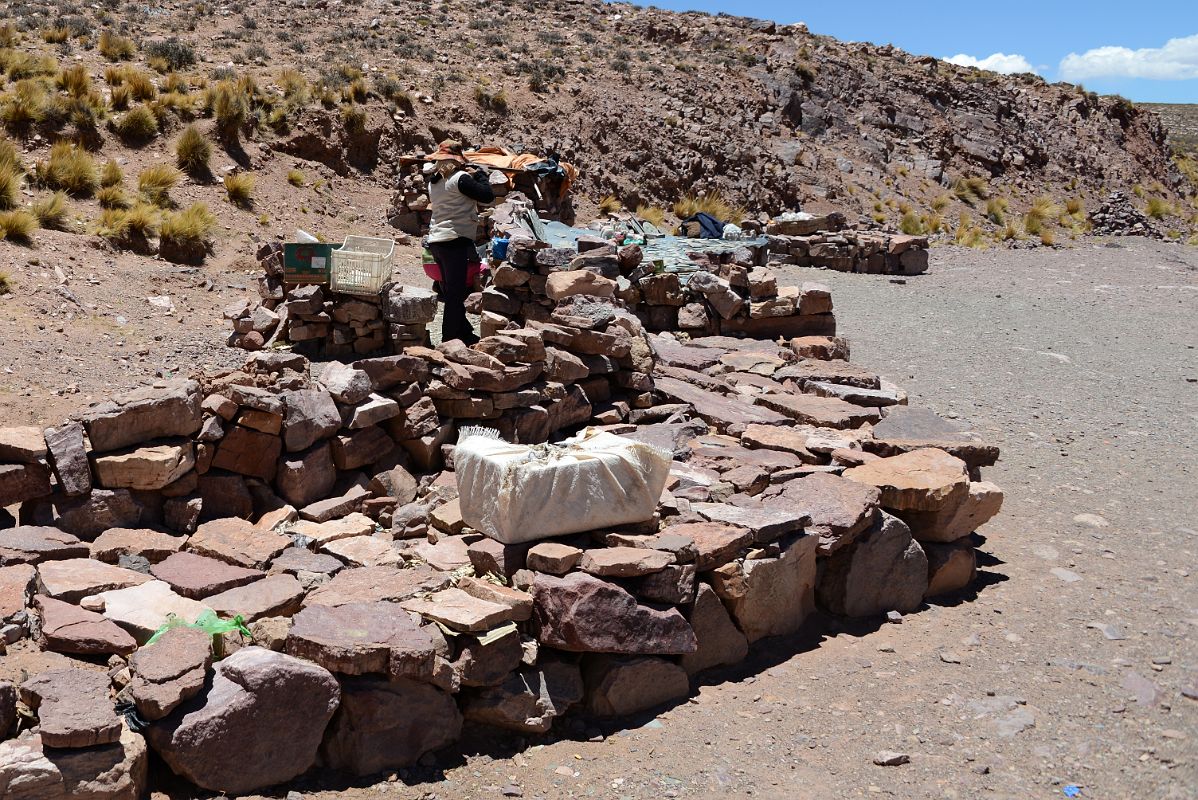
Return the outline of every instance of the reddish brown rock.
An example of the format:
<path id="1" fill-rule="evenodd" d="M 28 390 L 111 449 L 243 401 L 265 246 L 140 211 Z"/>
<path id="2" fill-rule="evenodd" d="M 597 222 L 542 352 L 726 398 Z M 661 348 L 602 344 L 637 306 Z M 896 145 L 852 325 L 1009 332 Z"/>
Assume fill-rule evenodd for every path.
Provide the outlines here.
<path id="1" fill-rule="evenodd" d="M 292 544 L 289 537 L 267 530 L 257 529 L 246 520 L 238 518 L 225 518 L 201 524 L 187 542 L 187 549 L 196 553 L 219 559 L 244 567 L 254 567 L 263 566 Z"/>
<path id="2" fill-rule="evenodd" d="M 298 507 L 305 506 L 327 497 L 334 488 L 337 477 L 337 472 L 333 462 L 331 447 L 326 441 L 316 446 L 300 452 L 287 453 L 279 462 L 275 483 L 278 494 L 288 502 Z"/>
<path id="3" fill-rule="evenodd" d="M 262 571 L 238 566 L 221 560 L 187 552 L 180 552 L 172 555 L 151 567 L 151 575 L 166 582 L 181 596 L 194 599 L 200 599 L 260 580 L 265 576 Z"/>
<path id="4" fill-rule="evenodd" d="M 309 573 L 331 576 L 344 569 L 345 565 L 333 556 L 315 553 L 305 548 L 293 547 L 286 550 L 273 560 L 270 565 L 270 572 L 296 575 L 300 573 Z"/>
<path id="5" fill-rule="evenodd" d="M 587 688 L 587 704 L 589 712 L 601 717 L 629 716 L 686 697 L 690 690 L 689 679 L 686 672 L 678 665 L 664 659 L 651 657 L 623 658 L 601 656 L 589 660 L 583 672 Z"/>
<path id="6" fill-rule="evenodd" d="M 282 440 L 278 437 L 235 424 L 228 430 L 218 446 L 212 462 L 212 467 L 270 482 L 274 479 L 279 456 L 282 450 Z"/>
<path id="7" fill-rule="evenodd" d="M 20 426 L 18 427 L 0 427 L 0 461 L 23 463 L 37 463 L 47 457 L 47 446 L 42 429 L 31 426 Z"/>
<path id="8" fill-rule="evenodd" d="M 971 585 L 976 575 L 976 552 L 969 542 L 964 541 L 949 543 L 920 543 L 927 557 L 928 569 L 928 584 L 924 597 L 933 597 L 959 591 Z"/>
<path id="9" fill-rule="evenodd" d="M 140 644 L 145 642 L 172 618 L 189 623 L 195 622 L 201 614 L 212 611 L 206 605 L 175 593 L 165 581 L 153 580 L 137 586 L 105 592 L 85 600 L 83 605 L 101 611 L 104 617 L 113 621 L 131 634 Z"/>
<path id="10" fill-rule="evenodd" d="M 711 573 L 713 587 L 750 643 L 767 636 L 787 635 L 798 631 L 815 607 L 814 590 L 816 579 L 816 536 L 792 535 L 777 545 L 778 555 L 732 562 L 717 569 Z"/>
<path id="11" fill-rule="evenodd" d="M 333 462 L 339 470 L 349 470 L 358 469 L 380 460 L 392 453 L 396 447 L 396 443 L 381 427 L 372 426 L 334 437 L 331 441 Z"/>
<path id="12" fill-rule="evenodd" d="M 449 584 L 451 576 L 444 572 L 424 566 L 405 569 L 384 566 L 346 569 L 338 573 L 329 581 L 310 592 L 303 601 L 305 607 L 316 605 L 337 606 L 352 603 L 383 601 L 397 602 L 424 593 L 436 591 L 443 588 Z"/>
<path id="13" fill-rule="evenodd" d="M 880 455 L 889 456 L 924 448 L 938 448 L 964 461 L 972 468 L 993 465 L 999 456 L 999 447 L 986 442 L 983 437 L 956 421 L 944 419 L 928 409 L 905 406 L 891 407 L 885 418 L 874 427 L 873 438 L 864 443 L 867 449 Z"/>
<path id="14" fill-rule="evenodd" d="M 460 589 L 450 587 L 422 598 L 415 598 L 403 601 L 402 606 L 406 609 L 454 630 L 466 632 L 480 632 L 489 630 L 513 619 L 513 611 L 509 606 L 478 598 Z"/>
<path id="15" fill-rule="evenodd" d="M 394 548 L 391 539 L 368 535 L 341 538 L 326 543 L 320 546 L 321 552 L 333 555 L 351 567 L 373 567 L 397 565 L 401 560 L 399 552 Z"/>
<path id="16" fill-rule="evenodd" d="M 89 546 L 92 559 L 114 564 L 123 556 L 135 556 L 145 559 L 151 563 L 158 563 L 174 553 L 179 552 L 188 539 L 184 536 L 177 536 L 149 529 L 123 528 L 111 528 L 98 536 Z"/>
<path id="17" fill-rule="evenodd" d="M 794 338 L 790 342 L 790 348 L 800 357 L 810 359 L 830 360 L 835 359 L 848 361 L 850 354 L 850 348 L 847 340 L 841 337 L 829 336 L 803 336 Z"/>
<path id="18" fill-rule="evenodd" d="M 883 507 L 900 511 L 934 511 L 948 507 L 955 508 L 961 504 L 969 492 L 969 481 L 965 463 L 942 450 L 930 447 L 867 463 L 844 471 L 843 477 L 877 487 L 881 490 L 881 503 Z"/>
<path id="19" fill-rule="evenodd" d="M 99 655 L 114 654 L 127 655 L 137 649 L 137 642 L 127 633 L 114 623 L 100 615 L 69 603 L 38 595 L 35 601 L 40 617 L 40 626 L 44 649 L 55 652 L 79 655 Z"/>
<path id="20" fill-rule="evenodd" d="M 550 729 L 553 719 L 561 715 L 584 698 L 584 685 L 578 667 L 569 663 L 551 660 L 536 667 L 518 671 L 507 677 L 502 684 L 476 692 L 466 699 L 464 710 L 468 720 L 525 733 L 544 733 Z"/>
<path id="21" fill-rule="evenodd" d="M 375 602 L 371 603 L 352 603 L 339 606 L 307 606 L 295 616 L 285 644 L 285 652 L 312 661 L 333 672 L 350 675 L 378 673 L 395 678 L 426 679 L 432 675 L 434 664 L 434 643 L 429 633 L 417 624 L 407 612 L 396 603 Z"/>
<path id="22" fill-rule="evenodd" d="M 24 611 L 35 590 L 36 569 L 31 565 L 27 564 L 15 564 L 10 566 L 0 567 L 0 622 L 7 621 L 15 615 Z"/>
<path id="23" fill-rule="evenodd" d="M 831 613 L 851 617 L 866 617 L 890 611 L 911 612 L 920 607 L 928 585 L 928 561 L 918 543 L 913 540 L 909 529 L 900 519 L 884 513 L 875 524 L 846 547 L 837 551 L 821 563 L 816 596 L 821 607 Z"/>
<path id="24" fill-rule="evenodd" d="M 340 414 L 332 397 L 327 391 L 317 389 L 286 392 L 282 395 L 283 405 L 285 410 L 282 429 L 282 437 L 288 453 L 306 450 L 319 441 L 332 436 L 340 429 L 342 422 Z"/>
<path id="25" fill-rule="evenodd" d="M 88 546 L 72 535 L 56 528 L 40 526 L 19 526 L 15 528 L 0 530 L 0 566 L 19 564 L 38 564 L 46 561 L 71 558 L 86 558 L 88 554 Z"/>
<path id="26" fill-rule="evenodd" d="M 775 540 L 784 535 L 801 530 L 810 523 L 810 516 L 801 508 L 766 505 L 755 498 L 749 498 L 737 505 L 718 503 L 692 503 L 692 510 L 711 522 L 747 529 L 752 533 L 754 542 L 761 544 Z"/>
<path id="27" fill-rule="evenodd" d="M 55 599 L 74 603 L 86 596 L 145 583 L 151 578 L 147 575 L 88 558 L 47 561 L 39 567 L 39 582 L 43 593 Z"/>
<path id="28" fill-rule="evenodd" d="M 741 399 L 711 392 L 672 377 L 655 377 L 655 389 L 670 399 L 692 405 L 697 416 L 722 433 L 738 434 L 752 424 L 780 425 L 788 422 L 788 417 L 768 408 L 747 404 Z"/>
<path id="29" fill-rule="evenodd" d="M 68 496 L 86 495 L 92 489 L 92 477 L 84 439 L 84 428 L 80 422 L 68 422 L 58 427 L 46 429 L 44 435 L 48 451 L 48 460 L 58 480 L 59 488 Z"/>
<path id="30" fill-rule="evenodd" d="M 170 440 L 172 441 L 144 445 L 96 455 L 91 459 L 94 475 L 99 485 L 108 488 L 124 488 L 146 491 L 158 490 L 168 486 L 183 477 L 195 464 L 192 442 L 185 440 Z"/>
<path id="31" fill-rule="evenodd" d="M 516 571 L 525 568 L 527 554 L 530 548 L 528 544 L 508 545 L 485 537 L 467 545 L 467 553 L 476 575 L 484 575 L 492 573 L 509 579 Z M 457 514 L 460 520 L 460 508 Z M 434 513 L 434 524 L 437 517 Z"/>
<path id="32" fill-rule="evenodd" d="M 488 637 L 485 642 L 474 636 L 459 637 L 460 649 L 457 657 L 453 662 L 453 668 L 459 674 L 461 687 L 485 687 L 499 684 L 512 672 L 520 666 L 523 653 L 520 634 L 514 626 L 509 626 L 505 632 Z"/>
<path id="33" fill-rule="evenodd" d="M 191 436 L 201 425 L 200 401 L 200 388 L 197 382 L 190 380 L 168 381 L 161 386 L 145 387 L 121 394 L 84 412 L 82 419 L 94 452 L 107 452 L 154 439 L 175 436 Z"/>
<path id="34" fill-rule="evenodd" d="M 830 360 L 808 359 L 786 367 L 775 373 L 775 380 L 793 380 L 801 386 L 809 381 L 817 381 L 837 383 L 871 389 L 877 389 L 881 386 L 877 375 L 862 367 L 844 360 Z"/>
<path id="35" fill-rule="evenodd" d="M 624 589 L 584 573 L 576 572 L 560 578 L 537 573 L 531 588 L 534 601 L 534 618 L 539 628 L 539 639 L 544 644 L 567 651 L 642 654 L 681 654 L 695 651 L 697 645 L 694 633 L 685 619 L 676 609 L 660 610 L 637 604 L 635 598 Z"/>
<path id="36" fill-rule="evenodd" d="M 675 562 L 674 556 L 670 553 L 648 549 L 616 546 L 616 547 L 597 548 L 584 551 L 578 565 L 581 570 L 597 576 L 610 577 L 636 577 L 660 571 Z"/>
<path id="37" fill-rule="evenodd" d="M 815 474 L 788 482 L 779 496 L 766 501 L 766 505 L 802 509 L 811 517 L 811 522 L 806 528 L 806 532 L 820 536 L 819 555 L 827 555 L 849 543 L 877 519 L 881 493 L 876 487 L 830 474 Z"/>
<path id="38" fill-rule="evenodd" d="M 535 544 L 527 553 L 527 567 L 532 570 L 555 575 L 562 575 L 574 568 L 582 556 L 582 551 L 575 547 L 555 542 L 542 542 Z"/>
<path id="39" fill-rule="evenodd" d="M 167 630 L 152 644 L 139 649 L 130 659 L 131 680 L 129 686 L 129 694 L 141 717 L 150 721 L 162 719 L 182 703 L 198 694 L 204 685 L 207 671 L 213 660 L 212 635 L 198 628 L 178 627 Z"/>
<path id="40" fill-rule="evenodd" d="M 37 713 L 39 721 L 39 733 L 44 746 L 54 748 L 81 748 L 112 743 L 120 739 L 122 725 L 114 710 L 109 690 L 110 681 L 106 673 L 79 669 L 60 669 L 43 672 L 20 685 L 21 701 Z"/>
<path id="41" fill-rule="evenodd" d="M 969 535 L 998 514 L 1003 502 L 1003 491 L 996 485 L 989 482 L 970 482 L 967 494 L 958 505 L 947 505 L 935 511 L 900 511 L 896 512 L 910 527 L 915 538 L 921 542 L 952 542 Z"/>
<path id="42" fill-rule="evenodd" d="M 459 579 L 457 588 L 479 599 L 505 606 L 509 609 L 512 621 L 520 622 L 531 618 L 533 605 L 532 598 L 528 593 L 512 588 L 469 576 L 465 576 Z"/>
<path id="43" fill-rule="evenodd" d="M 877 422 L 881 418 L 878 408 L 866 408 L 838 399 L 805 394 L 762 394 L 754 397 L 755 403 L 780 413 L 798 422 L 811 425 L 841 429 L 859 427 Z"/>
<path id="44" fill-rule="evenodd" d="M 50 469 L 41 464 L 0 464 L 0 508 L 21 503 L 51 494 L 52 490 Z"/>
<path id="45" fill-rule="evenodd" d="M 79 749 L 55 749 L 44 745 L 41 735 L 35 734 L 0 743 L 0 796 L 17 800 L 138 800 L 147 794 L 148 749 L 143 737 L 122 726 L 118 742 Z"/>
<path id="46" fill-rule="evenodd" d="M 700 583 L 698 587 L 694 604 L 689 615 L 689 621 L 696 635 L 698 646 L 694 653 L 682 655 L 679 664 L 689 676 L 716 666 L 737 664 L 748 656 L 748 643 L 743 633 L 736 627 L 720 599 L 709 585 Z"/>
<path id="47" fill-rule="evenodd" d="M 746 528 L 714 522 L 674 524 L 665 530 L 669 533 L 688 537 L 693 541 L 696 550 L 695 567 L 699 572 L 706 572 L 731 560 L 743 549 L 749 546 L 754 540 L 753 532 Z"/>
<path id="48" fill-rule="evenodd" d="M 458 739 L 461 733 L 462 717 L 452 697 L 434 686 L 404 679 L 390 681 L 372 678 L 354 678 L 341 680 L 341 703 L 326 732 L 320 752 L 322 763 L 329 768 L 359 776 L 411 766 L 425 753 L 445 747 Z"/>
<path id="49" fill-rule="evenodd" d="M 304 594 L 304 589 L 297 579 L 290 575 L 272 575 L 262 579 L 206 597 L 205 602 L 222 617 L 229 618 L 240 615 L 247 623 L 263 617 L 291 617 L 299 611 Z"/>
<path id="50" fill-rule="evenodd" d="M 311 767 L 328 723 L 339 703 L 340 689 L 333 675 L 315 664 L 258 647 L 245 647 L 216 664 L 209 691 L 188 701 L 146 731 L 147 740 L 175 773 L 205 789 L 231 794 L 246 794 L 288 781 Z"/>

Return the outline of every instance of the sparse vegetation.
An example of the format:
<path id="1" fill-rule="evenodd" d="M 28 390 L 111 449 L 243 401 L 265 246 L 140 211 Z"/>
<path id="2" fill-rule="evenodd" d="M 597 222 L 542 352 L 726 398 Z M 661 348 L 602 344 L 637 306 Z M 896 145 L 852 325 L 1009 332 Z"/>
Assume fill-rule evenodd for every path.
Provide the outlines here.
<path id="1" fill-rule="evenodd" d="M 493 90 L 487 86 L 480 84 L 475 87 L 474 98 L 480 108 L 500 114 L 508 112 L 508 98 L 504 89 Z"/>
<path id="2" fill-rule="evenodd" d="M 240 207 L 247 208 L 252 205 L 252 195 L 256 180 L 254 175 L 250 173 L 230 173 L 225 176 L 223 182 L 230 202 Z"/>
<path id="3" fill-rule="evenodd" d="M 994 224 L 998 226 L 1004 226 L 1006 223 L 1006 213 L 1009 207 L 1009 201 L 1005 198 L 993 198 L 987 201 L 986 208 L 986 217 Z"/>
<path id="4" fill-rule="evenodd" d="M 304 173 L 298 169 L 291 169 L 287 174 L 287 180 L 290 185 L 297 187 L 304 187 L 306 179 Z"/>
<path id="5" fill-rule="evenodd" d="M 664 225 L 666 212 L 663 208 L 656 206 L 651 206 L 642 204 L 637 206 L 635 212 L 636 216 L 652 224 L 656 227 L 660 228 Z"/>
<path id="6" fill-rule="evenodd" d="M 95 227 L 96 233 L 119 247 L 141 250 L 148 248 L 148 240 L 156 234 L 160 219 L 160 211 L 154 206 L 142 203 L 126 209 L 115 208 L 103 210 Z"/>
<path id="7" fill-rule="evenodd" d="M 899 228 L 902 233 L 909 235 L 924 235 L 926 232 L 923 220 L 912 210 L 908 210 L 901 218 L 899 224 Z"/>
<path id="8" fill-rule="evenodd" d="M 10 163 L 0 163 L 0 210 L 8 210 L 16 208 L 19 204 L 22 173 L 17 165 Z"/>
<path id="9" fill-rule="evenodd" d="M 680 219 L 685 219 L 699 213 L 706 213 L 722 221 L 738 223 L 747 215 L 744 208 L 733 204 L 725 200 L 719 191 L 713 191 L 702 195 L 688 194 L 674 204 L 673 210 L 675 215 Z"/>
<path id="10" fill-rule="evenodd" d="M 171 37 L 165 40 L 148 43 L 144 49 L 147 59 L 147 63 L 153 68 L 161 72 L 176 71 L 182 68 L 194 65 L 196 61 L 196 55 L 194 49 L 188 44 L 175 37 Z"/>
<path id="11" fill-rule="evenodd" d="M 41 228 L 61 230 L 65 229 L 69 212 L 66 194 L 60 190 L 34 202 L 31 209 Z"/>
<path id="12" fill-rule="evenodd" d="M 203 259 L 209 248 L 209 237 L 217 221 L 204 203 L 196 203 L 182 211 L 165 214 L 159 227 L 160 255 L 169 260 L 187 263 L 197 263 Z"/>
<path id="13" fill-rule="evenodd" d="M 618 199 L 611 195 L 607 195 L 600 199 L 598 207 L 599 212 L 606 215 L 614 214 L 622 210 L 622 205 Z"/>
<path id="14" fill-rule="evenodd" d="M 123 209 L 128 208 L 131 204 L 127 194 L 122 187 L 118 185 L 101 187 L 96 193 L 96 198 L 102 208 L 107 209 Z"/>
<path id="15" fill-rule="evenodd" d="M 0 239 L 7 239 L 18 243 L 29 244 L 32 239 L 32 235 L 38 226 L 37 219 L 27 211 L 19 209 L 0 212 Z"/>
<path id="16" fill-rule="evenodd" d="M 209 105 L 216 120 L 218 130 L 223 137 L 228 138 L 235 137 L 239 128 L 244 124 L 249 114 L 249 104 L 245 94 L 236 84 L 228 81 L 221 81 L 211 90 L 210 101 Z"/>
<path id="17" fill-rule="evenodd" d="M 946 193 L 936 196 L 931 202 L 931 206 L 932 210 L 938 213 L 942 213 L 952 202 L 952 196 Z"/>
<path id="18" fill-rule="evenodd" d="M 11 281 L 7 273 L 3 272 L 0 272 L 0 295 L 5 295 L 10 293 L 12 289 Z"/>
<path id="19" fill-rule="evenodd" d="M 44 119 L 49 99 L 45 86 L 41 81 L 27 78 L 18 81 L 9 92 L 4 95 L 3 103 L 0 107 L 0 117 L 7 126 L 16 130 L 24 130 Z"/>
<path id="20" fill-rule="evenodd" d="M 367 117 L 366 110 L 351 105 L 344 108 L 341 115 L 345 127 L 347 131 L 353 134 L 361 133 L 365 130 Z"/>
<path id="21" fill-rule="evenodd" d="M 155 136 L 158 132 L 158 119 L 147 105 L 141 104 L 127 111 L 114 125 L 115 130 L 121 138 L 128 142 L 136 144 L 143 144 Z"/>
<path id="22" fill-rule="evenodd" d="M 194 125 L 188 125 L 182 132 L 176 144 L 176 162 L 179 168 L 194 176 L 201 176 L 208 172 L 211 153 L 211 145 Z"/>
<path id="23" fill-rule="evenodd" d="M 135 46 L 132 39 L 116 34 L 109 30 L 103 30 L 99 37 L 97 49 L 103 57 L 111 61 L 124 61 L 132 59 L 136 52 Z"/>
<path id="24" fill-rule="evenodd" d="M 123 180 L 123 172 L 119 164 L 114 160 L 110 159 L 104 165 L 101 171 L 99 180 L 100 186 L 107 188 L 117 186 L 121 184 Z"/>
<path id="25" fill-rule="evenodd" d="M 1062 210 L 1050 196 L 1042 196 L 1036 199 L 1024 217 L 1024 232 L 1031 236 L 1042 236 L 1047 231 L 1046 224 L 1051 220 L 1060 215 Z"/>
<path id="26" fill-rule="evenodd" d="M 1157 197 L 1152 197 L 1147 200 L 1146 212 L 1148 216 L 1154 219 L 1161 220 L 1168 216 L 1174 216 L 1177 212 L 1173 205 L 1161 198 Z"/>
<path id="27" fill-rule="evenodd" d="M 168 207 L 170 203 L 169 193 L 179 182 L 181 175 L 178 170 L 168 164 L 155 164 L 141 171 L 138 176 L 138 189 L 146 201 L 160 207 Z"/>
<path id="28" fill-rule="evenodd" d="M 37 164 L 35 168 L 35 175 L 38 181 L 49 188 L 62 190 L 74 196 L 89 196 L 96 190 L 98 182 L 97 171 L 94 159 L 84 149 L 65 141 L 61 141 L 54 144 L 51 148 L 48 160 Z"/>
<path id="29" fill-rule="evenodd" d="M 959 178 L 953 185 L 953 194 L 960 200 L 971 206 L 989 197 L 988 185 L 985 178 L 979 176 Z"/>
<path id="30" fill-rule="evenodd" d="M 955 235 L 955 242 L 959 245 L 974 248 L 983 248 L 986 246 L 983 232 L 973 221 L 969 214 L 962 213 L 959 222 Z"/>

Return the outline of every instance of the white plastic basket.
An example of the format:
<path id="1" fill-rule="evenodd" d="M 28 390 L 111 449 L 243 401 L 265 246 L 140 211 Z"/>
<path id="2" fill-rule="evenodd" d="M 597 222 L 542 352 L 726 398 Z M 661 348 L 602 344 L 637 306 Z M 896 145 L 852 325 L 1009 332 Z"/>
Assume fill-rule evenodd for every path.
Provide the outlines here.
<path id="1" fill-rule="evenodd" d="M 391 279 L 394 247 L 394 241 L 390 239 L 350 235 L 346 237 L 341 248 L 332 250 L 330 269 L 330 287 L 332 291 L 351 294 L 375 294 Z"/>

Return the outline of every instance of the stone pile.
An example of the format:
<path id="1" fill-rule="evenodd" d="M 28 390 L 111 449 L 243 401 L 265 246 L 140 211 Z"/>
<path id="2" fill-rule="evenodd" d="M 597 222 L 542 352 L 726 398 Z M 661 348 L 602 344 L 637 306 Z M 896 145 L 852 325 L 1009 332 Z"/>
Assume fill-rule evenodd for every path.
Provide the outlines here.
<path id="1" fill-rule="evenodd" d="M 19 505 L 17 518 L 0 522 L 0 632 L 13 652 L 37 649 L 55 665 L 16 686 L 0 683 L 0 795 L 30 785 L 38 798 L 136 798 L 145 790 L 147 745 L 178 775 L 210 792 L 250 793 L 290 780 L 315 765 L 360 776 L 400 768 L 456 741 L 467 723 L 542 735 L 566 712 L 617 718 L 685 698 L 697 673 L 743 661 L 754 641 L 801 631 L 817 612 L 852 617 L 916 611 L 927 598 L 967 588 L 976 573 L 975 530 L 998 512 L 1003 494 L 979 474 L 999 453 L 976 435 L 929 412 L 908 408 L 904 392 L 850 361 L 847 342 L 834 336 L 801 336 L 780 343 L 720 336 L 647 335 L 619 301 L 593 294 L 566 294 L 543 321 L 496 333 L 470 349 L 459 343 L 313 369 L 301 355 L 255 353 L 241 372 L 151 386 L 113 398 L 54 430 L 0 428 L 0 506 Z M 458 421 L 540 441 L 586 422 L 674 453 L 669 480 L 652 517 L 638 523 L 510 546 L 473 531 L 463 517 L 452 463 Z M 580 377 L 545 379 L 556 357 L 581 344 L 608 352 L 615 368 Z M 212 633 L 212 621 L 239 619 L 249 636 L 230 625 Z M 624 399 L 600 401 L 604 389 L 624 388 Z"/>
<path id="2" fill-rule="evenodd" d="M 373 354 L 402 352 L 404 346 L 428 344 L 427 326 L 435 319 L 438 297 L 430 290 L 390 283 L 374 294 L 349 294 L 331 291 L 327 285 L 284 283 L 283 246 L 276 242 L 263 245 L 257 253 L 263 273 L 258 279 L 258 298 L 247 298 L 231 305 L 223 312 L 233 329 L 227 345 L 253 351 L 278 344 L 290 344 L 295 351 L 315 358 L 344 359 Z"/>
<path id="3" fill-rule="evenodd" d="M 917 275 L 926 272 L 928 265 L 928 240 L 926 236 L 916 236 L 880 231 L 848 229 L 842 214 L 834 214 L 806 219 L 781 218 L 770 223 L 766 229 L 769 240 L 770 263 L 825 268 L 843 272 L 879 274 Z"/>
<path id="4" fill-rule="evenodd" d="M 1114 191 L 1109 194 L 1100 207 L 1089 213 L 1088 218 L 1092 228 L 1092 233 L 1096 235 L 1119 236 L 1148 236 L 1156 238 L 1163 238 L 1163 234 L 1146 214 L 1138 209 L 1127 195 L 1121 191 Z"/>

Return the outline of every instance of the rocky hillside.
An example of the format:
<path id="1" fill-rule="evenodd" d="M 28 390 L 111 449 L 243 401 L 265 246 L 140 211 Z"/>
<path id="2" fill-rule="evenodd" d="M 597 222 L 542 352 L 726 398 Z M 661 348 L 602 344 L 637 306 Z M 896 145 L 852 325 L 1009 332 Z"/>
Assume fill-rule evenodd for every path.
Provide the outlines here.
<path id="1" fill-rule="evenodd" d="M 108 246 L 152 254 L 155 234 L 127 237 L 115 212 L 104 219 L 93 189 L 73 190 L 34 167 L 57 139 L 79 140 L 100 163 L 113 158 L 132 176 L 153 163 L 177 161 L 178 142 L 188 124 L 214 147 L 211 164 L 182 176 L 177 193 L 185 202 L 204 201 L 213 213 L 206 227 L 218 253 L 248 230 L 269 236 L 302 224 L 332 236 L 385 224 L 385 194 L 395 185 L 399 155 L 422 150 L 444 136 L 557 153 L 581 168 L 576 201 L 584 221 L 606 195 L 629 207 L 672 205 L 685 195 L 719 193 L 733 208 L 767 214 L 790 209 L 841 210 L 865 224 L 950 235 L 969 245 L 995 240 L 1044 241 L 1085 232 L 1087 212 L 1112 190 L 1130 190 L 1177 237 L 1192 228 L 1191 187 L 1173 163 L 1159 117 L 1118 98 L 1106 98 L 1032 76 L 1001 76 L 869 44 L 840 42 L 796 26 L 579 0 L 480 6 L 459 1 L 349 4 L 335 0 L 241 1 L 219 6 L 204 2 L 86 6 L 64 1 L 4 3 L 2 115 L 19 151 L 28 203 L 39 189 L 65 188 L 76 197 L 68 221 L 53 223 L 74 232 L 101 232 Z M 252 173 L 252 199 L 228 193 L 220 181 L 227 172 Z M 149 79 L 148 89 L 114 74 L 123 69 Z M 196 259 L 195 247 L 171 246 L 170 252 Z M 81 68 L 83 76 L 64 80 L 66 67 Z"/>

